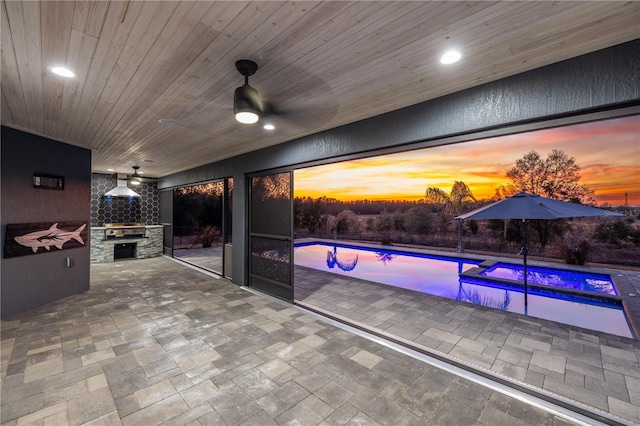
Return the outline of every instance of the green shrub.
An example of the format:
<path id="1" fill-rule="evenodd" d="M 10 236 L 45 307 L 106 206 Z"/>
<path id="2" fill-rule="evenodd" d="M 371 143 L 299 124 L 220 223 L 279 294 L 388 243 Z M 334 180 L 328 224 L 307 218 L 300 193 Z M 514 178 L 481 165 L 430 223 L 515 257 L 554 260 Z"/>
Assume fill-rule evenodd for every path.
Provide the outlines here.
<path id="1" fill-rule="evenodd" d="M 608 220 L 602 222 L 596 226 L 593 237 L 596 240 L 604 243 L 615 244 L 621 247 L 627 247 L 640 244 L 640 230 L 634 226 L 627 220 Z"/>
<path id="2" fill-rule="evenodd" d="M 403 224 L 406 231 L 412 234 L 422 235 L 426 235 L 432 232 L 432 221 L 433 223 L 432 214 L 426 206 L 418 206 L 408 209 L 404 216 Z"/>

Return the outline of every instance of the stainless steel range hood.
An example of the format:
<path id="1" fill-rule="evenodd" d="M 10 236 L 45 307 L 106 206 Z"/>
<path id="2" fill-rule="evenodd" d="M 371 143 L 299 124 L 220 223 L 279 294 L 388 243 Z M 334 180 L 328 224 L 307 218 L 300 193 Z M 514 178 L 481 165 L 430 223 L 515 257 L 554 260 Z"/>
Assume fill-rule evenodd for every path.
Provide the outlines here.
<path id="1" fill-rule="evenodd" d="M 131 189 L 127 187 L 127 174 L 117 174 L 117 186 L 110 190 L 105 193 L 103 197 L 124 197 L 128 198 L 131 197 L 140 198 L 141 196 L 137 193 Z"/>

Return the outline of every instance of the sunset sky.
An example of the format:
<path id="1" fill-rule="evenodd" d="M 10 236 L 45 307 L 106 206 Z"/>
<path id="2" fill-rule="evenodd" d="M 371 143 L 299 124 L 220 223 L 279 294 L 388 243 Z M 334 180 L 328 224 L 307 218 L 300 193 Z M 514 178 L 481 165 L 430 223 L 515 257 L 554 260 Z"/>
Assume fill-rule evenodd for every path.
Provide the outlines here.
<path id="1" fill-rule="evenodd" d="M 489 198 L 494 195 L 496 188 L 509 182 L 505 172 L 514 166 L 516 161 L 532 150 L 537 151 L 544 160 L 553 149 L 563 150 L 569 157 L 574 157 L 581 170 L 581 182 L 587 184 L 595 193 L 598 204 L 607 203 L 614 206 L 624 204 L 627 192 L 629 205 L 640 206 L 640 116 L 629 117 L 525 133 L 439 147 L 331 164 L 296 170 L 294 174 L 294 189 L 296 197 L 308 196 L 315 198 L 325 196 L 342 200 L 377 199 L 416 200 L 423 198 L 427 187 L 436 187 L 449 193 L 455 181 L 460 180 L 468 185 L 477 199 Z"/>

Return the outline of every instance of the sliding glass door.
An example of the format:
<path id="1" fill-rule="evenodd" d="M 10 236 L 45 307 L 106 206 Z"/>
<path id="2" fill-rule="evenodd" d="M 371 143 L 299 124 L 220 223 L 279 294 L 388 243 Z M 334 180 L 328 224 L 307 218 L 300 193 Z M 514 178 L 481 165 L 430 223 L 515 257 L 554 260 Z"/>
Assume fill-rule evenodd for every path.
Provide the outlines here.
<path id="1" fill-rule="evenodd" d="M 173 210 L 173 256 L 182 260 L 211 271 L 230 277 L 231 273 L 229 259 L 225 262 L 225 252 L 230 253 L 224 248 L 231 242 L 231 197 L 233 185 L 232 178 L 218 181 L 174 189 Z"/>
<path id="2" fill-rule="evenodd" d="M 293 300 L 292 271 L 293 266 L 292 211 L 292 172 L 285 172 L 251 177 L 250 181 L 249 236 L 249 285 L 274 296 L 288 300 Z"/>

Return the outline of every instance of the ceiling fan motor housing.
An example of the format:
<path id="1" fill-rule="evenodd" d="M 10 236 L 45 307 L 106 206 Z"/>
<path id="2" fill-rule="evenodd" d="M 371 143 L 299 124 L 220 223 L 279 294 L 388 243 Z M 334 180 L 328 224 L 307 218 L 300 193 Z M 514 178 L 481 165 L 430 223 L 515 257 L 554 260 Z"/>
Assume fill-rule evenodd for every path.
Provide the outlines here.
<path id="1" fill-rule="evenodd" d="M 258 114 L 262 113 L 262 107 L 259 92 L 254 88 L 246 84 L 235 89 L 234 98 L 234 113 L 236 114 L 240 112 L 254 112 Z"/>

